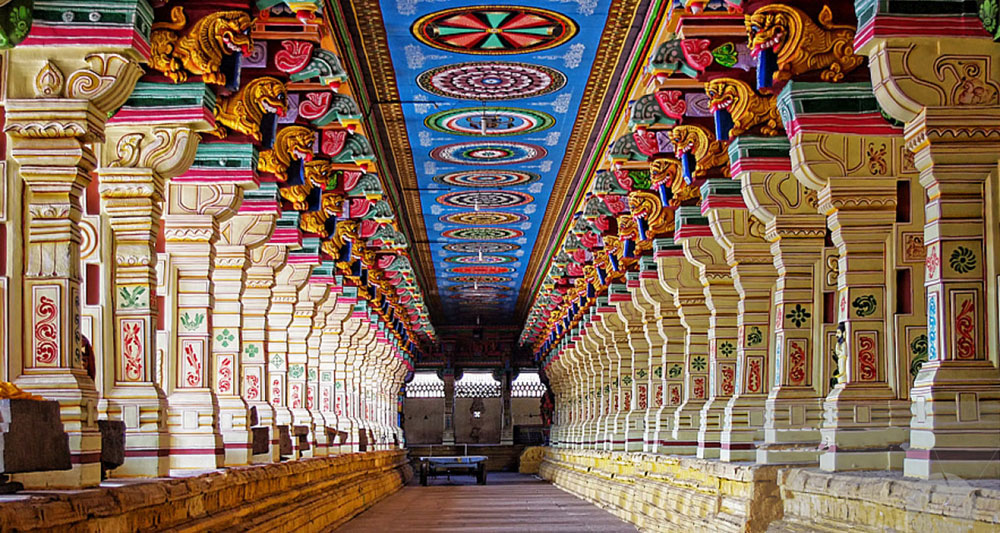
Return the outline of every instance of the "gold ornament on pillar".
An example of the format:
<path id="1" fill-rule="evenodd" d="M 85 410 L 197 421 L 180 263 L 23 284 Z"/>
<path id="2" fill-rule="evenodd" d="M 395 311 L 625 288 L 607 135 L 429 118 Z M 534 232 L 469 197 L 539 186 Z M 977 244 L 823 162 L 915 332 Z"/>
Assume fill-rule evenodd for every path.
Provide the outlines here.
<path id="1" fill-rule="evenodd" d="M 238 92 L 227 98 L 220 99 L 215 109 L 216 129 L 208 133 L 220 138 L 225 138 L 227 134 L 226 128 L 233 131 L 247 135 L 260 142 L 262 138 L 260 130 L 261 121 L 266 113 L 272 113 L 283 117 L 287 110 L 287 92 L 283 83 L 274 77 L 263 76 L 252 80 L 243 85 Z"/>
<path id="2" fill-rule="evenodd" d="M 283 181 L 287 181 L 287 170 L 293 159 L 311 161 L 313 154 L 313 146 L 315 142 L 315 132 L 303 126 L 288 126 L 278 131 L 273 148 L 260 153 L 258 161 L 258 170 L 274 174 Z"/>
<path id="3" fill-rule="evenodd" d="M 674 211 L 663 207 L 657 195 L 647 191 L 636 190 L 629 193 L 628 202 L 633 218 L 641 218 L 645 219 L 649 229 L 649 233 L 644 243 L 646 249 L 650 247 L 653 238 L 664 235 L 674 230 Z"/>
<path id="4" fill-rule="evenodd" d="M 733 126 L 728 133 L 730 137 L 738 136 L 759 125 L 761 134 L 768 136 L 778 135 L 783 129 L 780 115 L 777 109 L 775 97 L 763 97 L 757 94 L 748 83 L 737 79 L 729 78 L 719 78 L 709 81 L 704 88 L 709 98 L 709 109 L 716 112 L 723 110 L 728 111 L 733 121 Z"/>
<path id="5" fill-rule="evenodd" d="M 824 6 L 818 17 L 818 25 L 799 9 L 781 4 L 770 4 L 745 17 L 745 25 L 752 53 L 757 54 L 769 50 L 776 55 L 777 69 L 773 75 L 773 83 L 779 84 L 807 72 L 822 70 L 821 79 L 828 82 L 837 82 L 842 80 L 846 74 L 864 63 L 864 57 L 856 55 L 853 47 L 855 28 L 848 25 L 836 25 L 832 23 L 833 16 L 829 6 Z"/>
<path id="6" fill-rule="evenodd" d="M 183 8 L 178 5 L 171 10 L 171 22 L 156 23 L 152 25 L 150 66 L 161 72 L 175 83 L 186 82 L 189 73 L 202 76 L 206 84 L 224 85 L 228 82 L 221 70 L 223 56 L 235 53 L 248 54 L 253 45 L 250 35 L 252 20 L 248 14 L 240 11 L 226 11 L 209 14 L 193 24 L 184 37 L 180 37 L 179 33 L 187 23 Z"/>
<path id="7" fill-rule="evenodd" d="M 708 130 L 704 127 L 692 125 L 682 125 L 674 128 L 670 131 L 669 137 L 678 155 L 689 153 L 693 155 L 697 163 L 693 175 L 694 180 L 705 178 L 712 171 L 717 169 L 726 177 L 730 177 L 728 153 L 724 144 L 711 136 Z"/>

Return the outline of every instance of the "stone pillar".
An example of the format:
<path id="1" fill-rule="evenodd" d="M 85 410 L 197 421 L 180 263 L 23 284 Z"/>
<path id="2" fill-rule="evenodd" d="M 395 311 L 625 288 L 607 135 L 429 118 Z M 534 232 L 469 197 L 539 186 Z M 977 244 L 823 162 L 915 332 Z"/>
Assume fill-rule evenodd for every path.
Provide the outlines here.
<path id="1" fill-rule="evenodd" d="M 1000 64 L 996 61 L 1000 48 L 985 32 L 978 32 L 976 12 L 962 13 L 966 6 L 955 3 L 950 12 L 929 20 L 904 13 L 891 13 L 887 5 L 859 15 L 861 23 L 876 28 L 857 43 L 859 52 L 869 56 L 875 93 L 882 108 L 895 119 L 905 122 L 906 147 L 914 154 L 914 162 L 927 195 L 925 228 L 928 362 L 923 364 L 910 393 L 912 399 L 909 444 L 904 463 L 904 475 L 926 479 L 946 474 L 972 478 L 994 478 L 1000 475 L 1000 375 L 996 368 L 998 357 L 996 325 L 998 321 L 997 210 L 997 126 L 1000 122 L 1000 110 L 997 106 Z M 878 24 L 885 17 L 901 23 L 896 33 Z M 926 39 L 912 39 L 911 28 L 925 28 Z M 959 32 L 951 29 L 955 23 L 965 23 L 970 30 Z"/>
<path id="2" fill-rule="evenodd" d="M 337 431 L 342 434 L 341 453 L 349 453 L 357 450 L 357 429 L 349 410 L 348 391 L 351 381 L 353 370 L 348 363 L 351 348 L 361 328 L 361 321 L 353 316 L 357 301 L 357 295 L 356 288 L 351 287 L 352 296 L 344 298 L 345 307 L 347 306 L 344 324 L 335 356 L 336 370 L 334 375 L 335 383 L 335 392 L 334 405 L 337 421 Z"/>
<path id="3" fill-rule="evenodd" d="M 869 84 L 805 84 L 793 81 L 780 94 L 777 101 L 789 133 L 793 171 L 801 183 L 818 192 L 819 211 L 827 216 L 827 225 L 839 254 L 839 272 L 837 294 L 840 380 L 825 400 L 820 465 L 823 470 L 892 469 L 902 468 L 903 444 L 907 440 L 908 404 L 900 399 L 890 385 L 892 370 L 896 364 L 895 335 L 887 304 L 895 275 L 887 270 L 887 258 L 891 257 L 896 213 L 896 178 L 905 172 L 902 132 L 881 117 Z M 817 110 L 827 109 L 830 102 L 854 101 L 851 111 L 834 114 Z M 844 134 L 835 124 L 851 122 L 851 134 Z M 800 316 L 785 308 L 783 319 L 795 321 Z"/>
<path id="4" fill-rule="evenodd" d="M 299 297 L 299 290 L 305 283 L 311 273 L 312 262 L 299 263 L 294 260 L 294 251 L 289 253 L 288 260 L 276 273 L 275 285 L 272 290 L 271 305 L 268 313 L 267 322 L 268 388 L 268 400 L 275 412 L 275 424 L 280 430 L 283 425 L 290 436 L 294 433 L 294 422 L 291 407 L 294 399 L 298 402 L 297 409 L 301 408 L 302 394 L 301 380 L 297 389 L 298 393 L 294 398 L 289 378 L 304 378 L 305 361 L 299 362 L 294 376 L 290 376 L 290 350 L 289 341 L 292 323 Z M 292 436 L 292 458 L 298 458 L 298 440 Z"/>
<path id="5" fill-rule="evenodd" d="M 247 269 L 246 285 L 241 299 L 243 323 L 241 353 L 241 390 L 251 412 L 251 419 L 257 419 L 253 427 L 266 428 L 268 432 L 269 451 L 265 454 L 258 454 L 252 458 L 253 462 L 274 462 L 279 460 L 278 435 L 274 407 L 267 401 L 269 381 L 268 369 L 270 365 L 267 337 L 267 323 L 276 271 L 284 265 L 287 255 L 287 246 L 268 243 L 250 251 L 250 263 Z"/>
<path id="6" fill-rule="evenodd" d="M 653 397 L 663 395 L 656 413 L 655 447 L 652 451 L 665 454 L 672 439 L 674 413 L 681 404 L 684 397 L 685 363 L 685 343 L 686 331 L 681 321 L 678 307 L 675 305 L 673 296 L 668 292 L 660 280 L 659 261 L 669 257 L 682 257 L 683 251 L 669 239 L 656 239 L 654 243 L 654 254 L 651 267 L 644 271 L 647 275 L 642 286 L 642 291 L 647 300 L 651 302 L 656 310 L 657 324 L 661 336 L 664 340 L 664 351 L 661 376 L 657 377 L 654 369 L 654 379 L 660 379 L 659 388 Z"/>
<path id="7" fill-rule="evenodd" d="M 342 286 L 342 280 L 338 277 L 336 286 L 330 289 L 337 292 L 336 304 L 325 322 L 320 350 L 320 409 L 328 429 L 337 432 L 336 439 L 328 443 L 329 455 L 341 454 L 347 437 L 338 431 L 341 413 L 336 409 L 338 392 L 343 390 L 341 378 L 342 369 L 338 368 L 337 354 L 341 344 L 347 344 L 350 335 L 345 332 L 345 322 L 352 309 L 357 296 L 355 288 Z"/>
<path id="8" fill-rule="evenodd" d="M 327 428 L 335 425 L 335 420 L 327 420 L 327 414 L 332 412 L 333 373 L 334 369 L 332 357 L 334 347 L 331 342 L 331 335 L 326 333 L 328 320 L 336 320 L 335 311 L 342 287 L 336 287 L 336 280 L 332 273 L 332 265 L 326 276 L 320 276 L 315 270 L 309 281 L 310 285 L 321 284 L 327 289 L 327 297 L 318 305 L 312 321 L 312 330 L 307 341 L 308 354 L 307 371 L 307 405 L 313 424 L 313 434 L 314 456 L 329 456 L 331 443 Z M 324 357 L 324 348 L 329 350 Z"/>
<path id="9" fill-rule="evenodd" d="M 774 268 L 769 245 L 764 239 L 764 225 L 746 211 L 743 202 L 740 183 L 732 180 L 709 180 L 702 188 L 702 209 L 707 215 L 717 243 L 723 248 L 739 298 L 737 322 L 738 328 L 735 391 L 725 409 L 720 458 L 725 461 L 752 461 L 756 459 L 755 442 L 763 442 L 764 405 L 767 395 L 766 369 L 771 367 L 771 359 L 768 355 L 768 333 L 771 329 L 770 315 L 773 289 L 777 274 Z"/>
<path id="10" fill-rule="evenodd" d="M 682 247 L 670 239 L 661 239 L 656 242 L 657 249 L 656 256 L 661 285 L 671 294 L 681 322 L 685 329 L 684 345 L 685 349 L 683 372 L 682 403 L 674 410 L 671 439 L 667 445 L 661 444 L 659 452 L 681 455 L 693 455 L 697 452 L 701 413 L 708 397 L 709 383 L 708 341 L 707 334 L 710 323 L 710 311 L 705 304 L 704 292 L 697 267 L 683 256 Z"/>
<path id="11" fill-rule="evenodd" d="M 605 421 L 606 450 L 617 451 L 624 451 L 626 442 L 626 416 L 631 400 L 631 382 L 627 389 L 623 379 L 625 375 L 631 376 L 631 356 L 629 347 L 627 326 L 617 312 L 617 307 L 613 306 L 612 298 L 616 293 L 619 298 L 627 297 L 628 293 L 624 284 L 616 283 L 609 286 L 608 293 L 608 303 L 613 312 L 604 313 L 601 322 L 606 349 L 611 360 L 609 377 L 610 385 L 608 391 L 608 414 Z"/>
<path id="12" fill-rule="evenodd" d="M 219 224 L 233 215 L 242 195 L 240 184 L 230 182 L 206 184 L 175 180 L 169 185 L 165 222 L 166 252 L 170 255 L 169 278 L 171 285 L 166 306 L 173 312 L 166 325 L 171 340 L 164 372 L 168 387 L 168 415 L 171 447 L 170 462 L 171 473 L 219 468 L 223 465 L 224 446 L 219 426 L 219 403 L 211 384 L 215 373 L 211 354 L 213 301 L 212 278 Z"/>
<path id="13" fill-rule="evenodd" d="M 715 458 L 720 456 L 721 439 L 726 405 L 736 388 L 736 356 L 738 341 L 737 319 L 739 296 L 734 287 L 724 251 L 714 239 L 706 217 L 702 215 L 700 209 L 692 206 L 678 208 L 675 241 L 682 244 L 686 258 L 698 268 L 699 278 L 704 288 L 704 303 L 710 311 L 708 334 L 708 358 L 709 388 L 708 397 L 701 411 L 697 455 L 701 458 Z M 697 364 L 697 355 L 693 361 Z"/>
<path id="14" fill-rule="evenodd" d="M 80 198 L 97 163 L 91 144 L 103 141 L 106 117 L 124 103 L 142 72 L 137 62 L 142 56 L 132 47 L 111 46 L 103 53 L 91 48 L 54 46 L 45 49 L 46 61 L 35 46 L 21 46 L 8 52 L 8 78 L 19 82 L 9 84 L 6 103 L 5 130 L 9 136 L 10 154 L 25 185 L 23 248 L 24 263 L 22 301 L 24 348 L 22 362 L 12 362 L 10 372 L 19 388 L 58 402 L 63 425 L 69 436 L 72 470 L 20 475 L 18 480 L 29 486 L 82 487 L 99 484 L 101 437 L 96 424 L 98 392 L 83 366 L 81 328 Z M 130 24 L 126 31 L 144 41 Z"/>
<path id="15" fill-rule="evenodd" d="M 733 178 L 740 180 L 744 200 L 751 214 L 765 224 L 765 238 L 769 243 L 774 266 L 777 273 L 773 301 L 775 313 L 773 336 L 765 329 L 762 337 L 775 363 L 764 368 L 763 381 L 770 390 L 765 405 L 763 443 L 757 446 L 757 461 L 762 464 L 813 463 L 818 461 L 819 430 L 823 419 L 822 402 L 828 388 L 824 380 L 831 362 L 821 319 L 816 319 L 823 306 L 825 217 L 816 212 L 817 202 L 815 193 L 807 189 L 791 175 L 791 161 L 787 156 L 790 146 L 786 138 L 764 138 L 743 135 L 730 144 L 730 157 Z M 785 319 L 784 315 L 794 311 L 799 320 Z"/>
<path id="16" fill-rule="evenodd" d="M 197 132 L 209 129 L 206 87 L 202 83 L 180 88 L 177 95 L 167 94 L 165 84 L 139 84 L 133 95 L 109 122 L 99 173 L 102 205 L 112 232 L 113 284 L 106 292 L 105 301 L 111 302 L 115 349 L 104 352 L 105 383 L 111 383 L 106 391 L 108 419 L 125 422 L 125 463 L 114 470 L 115 477 L 145 476 L 162 478 L 169 474 L 166 396 L 154 377 L 154 359 L 159 311 L 156 307 L 156 243 L 160 230 L 165 181 L 186 171 L 194 159 L 199 139 Z M 149 117 L 149 99 L 157 95 L 177 98 L 186 105 L 169 107 L 199 118 L 179 123 Z M 190 102 L 182 98 L 191 95 Z"/>
<path id="17" fill-rule="evenodd" d="M 251 416 L 250 409 L 254 402 L 261 403 L 261 386 L 265 361 L 263 345 L 261 321 L 266 312 L 268 301 L 257 297 L 260 287 L 248 287 L 249 283 L 258 281 L 249 274 L 254 265 L 251 251 L 263 247 L 272 234 L 279 212 L 276 186 L 266 184 L 256 191 L 246 191 L 238 213 L 221 225 L 213 275 L 213 285 L 215 301 L 212 318 L 213 357 L 215 370 L 214 387 L 219 402 L 221 430 L 225 448 L 224 466 L 236 466 L 248 464 L 252 456 Z M 251 398 L 246 376 L 253 374 L 255 385 Z M 245 327 L 252 324 L 255 330 L 251 340 L 247 338 L 248 332 Z M 258 406 L 258 423 L 260 419 L 260 410 Z"/>
<path id="18" fill-rule="evenodd" d="M 615 302 L 618 312 L 627 332 L 628 353 L 623 355 L 620 379 L 625 393 L 625 399 L 621 407 L 625 410 L 625 439 L 626 451 L 642 451 L 644 446 L 645 422 L 645 412 L 648 407 L 648 374 L 650 351 L 650 346 L 646 337 L 642 309 L 636 305 L 633 292 L 639 288 L 639 272 L 628 272 L 625 292 L 618 301 L 618 295 L 612 294 L 611 299 Z"/>
<path id="19" fill-rule="evenodd" d="M 512 394 L 511 386 L 512 384 L 512 371 L 504 369 L 501 382 L 503 422 L 501 433 L 501 445 L 513 445 L 514 436 L 513 425 L 513 417 L 511 400 Z"/>
<path id="20" fill-rule="evenodd" d="M 640 311 L 644 337 L 648 348 L 648 358 L 644 366 L 636 365 L 637 393 L 637 408 L 642 411 L 643 423 L 643 452 L 655 452 L 656 440 L 657 415 L 663 403 L 663 366 L 666 343 L 661 326 L 658 304 L 649 299 L 643 288 L 654 282 L 658 287 L 655 258 L 648 256 L 639 260 L 640 269 L 634 287 L 630 287 L 633 305 Z"/>

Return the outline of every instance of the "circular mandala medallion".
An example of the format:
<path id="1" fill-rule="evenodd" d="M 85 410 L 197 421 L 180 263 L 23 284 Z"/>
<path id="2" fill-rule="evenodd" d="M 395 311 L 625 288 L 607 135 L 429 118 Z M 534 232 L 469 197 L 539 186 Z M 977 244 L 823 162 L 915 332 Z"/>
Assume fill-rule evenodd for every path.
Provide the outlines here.
<path id="1" fill-rule="evenodd" d="M 518 230 L 506 228 L 478 227 L 471 227 L 469 228 L 461 228 L 449 230 L 442 233 L 443 237 L 465 240 L 474 240 L 478 241 L 493 240 L 503 240 L 521 237 L 525 234 Z"/>
<path id="2" fill-rule="evenodd" d="M 511 142 L 485 142 L 458 143 L 442 146 L 431 151 L 431 157 L 441 162 L 470 165 L 500 165 L 529 162 L 546 157 L 547 153 L 545 148 L 530 144 Z"/>
<path id="3" fill-rule="evenodd" d="M 480 226 L 481 225 L 492 225 L 511 224 L 526 221 L 528 217 L 520 214 L 492 211 L 474 211 L 451 214 L 440 217 L 440 221 L 454 224 Z"/>
<path id="4" fill-rule="evenodd" d="M 511 62 L 468 62 L 437 67 L 424 72 L 417 79 L 418 86 L 425 91 L 436 95 L 458 99 L 485 101 L 505 100 L 543 96 L 559 90 L 565 86 L 567 80 L 565 75 L 558 71 L 545 66 Z"/>
<path id="5" fill-rule="evenodd" d="M 553 11 L 521 6 L 466 6 L 435 12 L 420 18 L 413 24 L 411 31 L 418 40 L 432 47 L 453 52 L 477 54 L 520 54 L 553 48 L 567 41 L 577 33 L 577 25 L 567 17 Z"/>
<path id="6" fill-rule="evenodd" d="M 455 267 L 448 269 L 448 272 L 457 274 L 474 275 L 493 275 L 514 273 L 514 269 L 511 267 L 489 266 L 463 266 L 461 267 Z"/>
<path id="7" fill-rule="evenodd" d="M 470 170 L 464 171 L 452 172 L 435 176 L 432 181 L 440 184 L 461 187 L 490 187 L 495 188 L 530 184 L 539 180 L 541 176 L 530 172 L 506 170 Z"/>
<path id="8" fill-rule="evenodd" d="M 513 251 L 521 248 L 515 244 L 499 242 L 471 242 L 469 243 L 455 243 L 444 245 L 443 248 L 448 251 L 467 254 L 477 254 L 482 251 L 485 254 L 493 254 Z"/>
<path id="9" fill-rule="evenodd" d="M 450 278 L 451 281 L 465 283 L 477 283 L 481 286 L 488 283 L 502 283 L 512 281 L 512 278 L 501 276 L 458 276 Z"/>
<path id="10" fill-rule="evenodd" d="M 556 121 L 551 115 L 539 111 L 502 107 L 485 107 L 483 108 L 464 108 L 441 111 L 430 116 L 424 122 L 428 128 L 440 132 L 460 135 L 481 137 L 496 136 L 507 136 L 533 133 L 549 129 Z"/>
<path id="11" fill-rule="evenodd" d="M 517 207 L 533 202 L 533 197 L 527 194 L 513 191 L 464 191 L 446 194 L 435 199 L 440 204 L 451 207 L 468 208 L 484 208 L 489 209 Z"/>
<path id="12" fill-rule="evenodd" d="M 445 258 L 445 262 L 457 264 L 474 265 L 488 265 L 512 263 L 516 261 L 516 257 L 499 255 L 482 255 L 481 258 L 478 254 L 474 255 L 452 256 Z"/>
<path id="13" fill-rule="evenodd" d="M 500 285 L 484 284 L 478 284 L 478 287 L 471 282 L 466 285 L 457 285 L 449 287 L 448 290 L 454 292 L 461 292 L 474 294 L 479 293 L 492 295 L 510 291 L 510 287 Z"/>

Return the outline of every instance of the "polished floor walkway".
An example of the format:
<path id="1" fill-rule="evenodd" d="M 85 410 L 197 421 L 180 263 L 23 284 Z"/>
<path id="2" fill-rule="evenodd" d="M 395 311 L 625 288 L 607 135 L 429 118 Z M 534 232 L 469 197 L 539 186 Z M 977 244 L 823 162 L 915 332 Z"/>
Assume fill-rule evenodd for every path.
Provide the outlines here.
<path id="1" fill-rule="evenodd" d="M 442 477 L 430 480 L 427 487 L 412 483 L 377 504 L 340 528 L 336 533 L 372 533 L 453 532 L 457 533 L 550 532 L 576 533 L 585 532 L 617 533 L 636 532 L 634 527 L 592 504 L 565 492 L 533 476 L 509 473 L 490 472 L 487 486 L 478 486 L 471 476 Z"/>

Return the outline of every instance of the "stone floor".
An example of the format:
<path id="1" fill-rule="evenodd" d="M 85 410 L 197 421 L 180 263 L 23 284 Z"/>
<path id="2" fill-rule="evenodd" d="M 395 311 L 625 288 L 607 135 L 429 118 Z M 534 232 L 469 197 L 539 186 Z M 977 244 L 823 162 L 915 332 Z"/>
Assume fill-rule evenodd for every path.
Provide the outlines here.
<path id="1" fill-rule="evenodd" d="M 561 490 L 535 476 L 500 472 L 489 472 L 487 486 L 479 486 L 471 476 L 460 476 L 431 478 L 427 487 L 420 486 L 416 481 L 378 503 L 337 530 L 337 533 L 443 532 L 472 533 L 590 532 L 613 533 L 635 532 L 636 528 L 594 505 Z"/>

